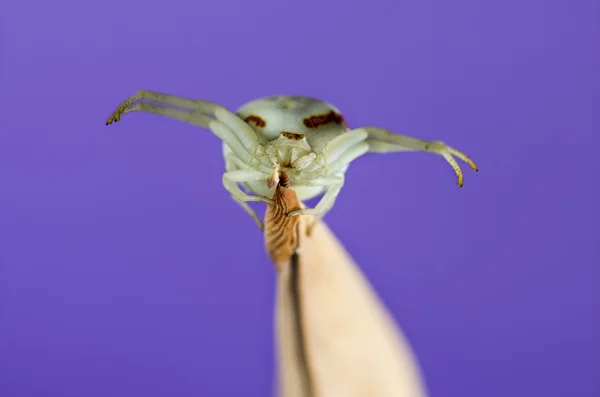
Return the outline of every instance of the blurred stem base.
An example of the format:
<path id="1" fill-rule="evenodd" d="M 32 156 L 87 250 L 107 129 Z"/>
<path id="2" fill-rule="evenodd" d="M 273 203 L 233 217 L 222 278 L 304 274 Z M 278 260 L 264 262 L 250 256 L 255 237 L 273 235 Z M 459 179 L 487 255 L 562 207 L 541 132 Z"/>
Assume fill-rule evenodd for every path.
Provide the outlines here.
<path id="1" fill-rule="evenodd" d="M 426 397 L 426 390 L 417 361 L 406 339 L 381 301 L 356 264 L 335 236 L 322 221 L 312 226 L 311 235 L 306 237 L 306 227 L 314 222 L 309 217 L 301 216 L 298 222 L 298 232 L 302 236 L 298 252 L 296 268 L 290 263 L 279 268 L 277 282 L 277 296 L 275 312 L 276 339 L 278 359 L 278 397 Z"/>

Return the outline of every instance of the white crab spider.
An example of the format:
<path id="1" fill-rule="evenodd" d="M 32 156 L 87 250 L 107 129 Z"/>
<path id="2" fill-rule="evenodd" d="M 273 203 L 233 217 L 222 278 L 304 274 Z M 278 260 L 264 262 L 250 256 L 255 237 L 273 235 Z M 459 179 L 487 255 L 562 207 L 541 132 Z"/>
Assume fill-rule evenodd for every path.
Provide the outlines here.
<path id="1" fill-rule="evenodd" d="M 477 167 L 467 156 L 439 141 L 426 141 L 398 134 L 376 127 L 348 128 L 339 110 L 329 103 L 312 98 L 295 96 L 276 96 L 257 99 L 243 105 L 235 114 L 217 104 L 202 100 L 195 100 L 144 90 L 140 90 L 133 96 L 124 101 L 107 120 L 107 125 L 120 120 L 121 115 L 135 111 L 149 112 L 176 119 L 209 129 L 222 140 L 226 171 L 221 179 L 225 188 L 262 229 L 262 221 L 246 202 L 250 201 L 272 203 L 271 194 L 279 179 L 279 170 L 285 170 L 300 200 L 304 201 L 323 194 L 315 208 L 306 208 L 290 212 L 289 216 L 304 214 L 313 215 L 320 219 L 331 209 L 344 183 L 344 175 L 350 163 L 367 152 L 379 152 L 424 151 L 439 154 L 452 166 L 458 178 L 458 185 L 462 187 L 462 172 L 453 156 L 457 157 L 468 163 L 477 172 Z M 238 185 L 243 186 L 251 195 L 243 191 Z"/>

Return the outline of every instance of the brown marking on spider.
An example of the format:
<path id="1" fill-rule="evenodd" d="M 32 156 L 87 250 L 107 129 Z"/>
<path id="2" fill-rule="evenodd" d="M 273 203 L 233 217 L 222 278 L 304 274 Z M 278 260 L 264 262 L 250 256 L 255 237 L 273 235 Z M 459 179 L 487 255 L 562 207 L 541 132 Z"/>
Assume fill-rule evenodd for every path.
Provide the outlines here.
<path id="1" fill-rule="evenodd" d="M 247 124 L 252 123 L 258 127 L 260 128 L 264 128 L 266 125 L 266 121 L 264 120 L 260 117 L 256 115 L 248 115 L 244 120 Z"/>
<path id="2" fill-rule="evenodd" d="M 339 116 L 340 116 L 342 124 L 347 128 L 349 128 L 348 124 L 345 118 L 340 114 Z"/>
<path id="3" fill-rule="evenodd" d="M 345 124 L 345 121 L 342 115 L 337 113 L 332 110 L 328 113 L 323 114 L 311 116 L 303 120 L 304 125 L 308 128 L 317 128 L 324 125 L 331 123 L 340 124 Z"/>
<path id="4" fill-rule="evenodd" d="M 284 137 L 288 139 L 295 140 L 301 140 L 306 138 L 307 137 L 303 134 L 295 133 L 284 131 L 282 131 L 281 134 Z"/>

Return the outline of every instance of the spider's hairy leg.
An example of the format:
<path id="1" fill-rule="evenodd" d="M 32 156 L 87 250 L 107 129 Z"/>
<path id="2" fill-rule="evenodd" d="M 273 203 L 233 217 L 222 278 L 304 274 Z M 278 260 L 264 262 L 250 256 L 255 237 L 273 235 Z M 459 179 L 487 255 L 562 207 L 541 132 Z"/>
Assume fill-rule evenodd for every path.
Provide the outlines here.
<path id="1" fill-rule="evenodd" d="M 314 171 L 318 168 L 324 167 L 334 163 L 349 150 L 356 145 L 366 140 L 368 136 L 367 132 L 360 129 L 352 130 L 339 135 L 326 144 L 324 148 L 317 158 L 317 161 L 307 168 L 307 171 Z"/>
<path id="2" fill-rule="evenodd" d="M 353 161 L 368 152 L 369 148 L 369 144 L 365 141 L 361 141 L 356 143 L 350 147 L 337 158 L 334 162 L 330 164 L 326 164 L 326 170 L 327 174 L 334 174 L 340 171 L 347 166 Z"/>
<path id="3" fill-rule="evenodd" d="M 226 170 L 230 171 L 242 169 L 247 170 L 254 170 L 266 175 L 270 175 L 273 171 L 274 166 L 271 168 L 263 164 L 254 162 L 254 164 L 245 161 L 236 153 L 230 148 L 226 148 L 225 152 L 224 150 Z"/>
<path id="4" fill-rule="evenodd" d="M 244 209 L 246 213 L 250 215 L 257 225 L 261 231 L 264 231 L 264 225 L 262 221 L 258 216 L 254 210 L 245 202 L 239 199 L 235 196 L 232 193 L 232 199 L 236 202 Z"/>
<path id="5" fill-rule="evenodd" d="M 200 112 L 209 114 L 214 113 L 214 110 L 220 106 L 216 104 L 208 101 L 193 100 L 181 97 L 145 90 L 139 90 L 132 96 L 123 101 L 109 117 L 106 122 L 107 125 L 120 121 L 121 116 L 126 113 L 126 109 L 139 101 L 146 101 L 155 102 L 155 103 L 188 110 L 195 110 Z"/>
<path id="6" fill-rule="evenodd" d="M 256 172 L 256 178 L 251 180 L 262 180 L 269 171 L 268 166 L 260 165 L 256 169 L 241 159 L 236 153 L 232 152 L 230 148 L 226 148 L 225 155 L 225 165 L 227 173 L 234 171 L 243 170 L 252 171 Z M 253 200 L 242 200 L 241 196 L 251 196 L 242 191 L 243 195 L 238 194 L 241 190 L 237 184 L 238 182 L 233 182 L 233 189 L 235 189 L 236 195 L 232 194 L 232 198 L 239 203 L 258 224 L 262 229 L 262 222 L 255 212 L 246 203 L 246 201 L 261 201 L 261 196 L 253 196 L 257 198 Z M 225 188 L 231 193 L 227 186 L 232 186 L 230 181 Z M 267 203 L 270 203 L 270 198 L 265 198 Z M 235 175 L 234 173 L 229 175 Z M 243 182 L 245 181 L 238 181 Z"/>
<path id="7" fill-rule="evenodd" d="M 158 114 L 183 121 L 191 122 L 174 115 L 184 113 L 199 114 L 212 117 L 205 118 L 203 124 L 191 123 L 199 126 L 213 130 L 214 134 L 220 135 L 213 129 L 226 129 L 230 130 L 229 134 L 234 136 L 239 142 L 246 152 L 253 155 L 258 145 L 258 138 L 252 128 L 237 116 L 222 106 L 215 103 L 203 100 L 194 100 L 172 95 L 164 94 L 146 90 L 140 90 L 134 95 L 122 102 L 106 121 L 106 126 L 120 120 L 121 115 L 134 111 L 143 111 Z M 179 113 L 175 113 L 165 112 L 159 113 L 155 111 L 158 108 L 167 109 L 180 108 Z M 149 101 L 157 104 L 153 104 L 141 101 Z M 141 105 L 143 104 L 152 105 L 151 107 Z M 231 146 L 231 141 L 226 143 Z"/>
<path id="8" fill-rule="evenodd" d="M 315 216 L 315 221 L 321 220 L 333 206 L 344 184 L 344 179 L 343 175 L 326 177 L 314 179 L 307 181 L 305 185 L 310 186 L 326 186 L 327 190 L 315 207 L 316 208 L 304 208 L 291 211 L 287 214 L 288 216 L 309 215 Z"/>
<path id="9" fill-rule="evenodd" d="M 211 113 L 220 105 L 207 101 L 194 100 L 172 95 L 146 90 L 138 90 L 135 94 L 123 101 L 111 115 L 108 119 L 106 123 L 118 122 L 125 109 L 137 101 L 144 100 L 174 107 L 191 110 L 196 110 L 205 113 Z"/>
<path id="10" fill-rule="evenodd" d="M 209 129 L 232 149 L 235 153 L 239 155 L 247 161 L 251 161 L 252 155 L 243 146 L 237 136 L 232 130 L 222 123 L 202 113 L 184 111 L 151 103 L 143 102 L 139 102 L 126 108 L 121 114 L 124 114 L 136 111 L 140 111 L 159 115 L 186 122 L 193 125 Z"/>
<path id="11" fill-rule="evenodd" d="M 222 179 L 224 186 L 227 190 L 237 198 L 245 202 L 262 202 L 270 204 L 275 204 L 271 198 L 254 195 L 250 195 L 242 191 L 237 184 L 238 183 L 257 181 L 264 181 L 266 183 L 268 176 L 258 171 L 250 169 L 244 169 L 240 170 L 234 170 L 225 172 Z"/>
<path id="12" fill-rule="evenodd" d="M 255 221 L 261 230 L 265 229 L 261 220 L 256 213 L 246 202 L 264 202 L 270 204 L 274 204 L 273 200 L 267 197 L 250 195 L 244 192 L 237 184 L 240 183 L 255 181 L 266 181 L 268 176 L 259 171 L 248 168 L 249 166 L 243 164 L 244 169 L 231 169 L 237 165 L 242 164 L 241 160 L 234 155 L 227 156 L 226 167 L 229 170 L 223 174 L 222 182 L 226 190 L 230 193 L 232 197 Z"/>
<path id="13" fill-rule="evenodd" d="M 462 188 L 463 182 L 463 173 L 453 156 L 457 157 L 470 165 L 473 170 L 477 172 L 478 168 L 471 159 L 461 152 L 438 141 L 428 141 L 394 133 L 386 129 L 375 127 L 363 127 L 368 133 L 367 141 L 370 147 L 369 151 L 376 153 L 384 153 L 410 151 L 423 151 L 441 155 L 453 168 L 458 178 L 458 186 Z"/>

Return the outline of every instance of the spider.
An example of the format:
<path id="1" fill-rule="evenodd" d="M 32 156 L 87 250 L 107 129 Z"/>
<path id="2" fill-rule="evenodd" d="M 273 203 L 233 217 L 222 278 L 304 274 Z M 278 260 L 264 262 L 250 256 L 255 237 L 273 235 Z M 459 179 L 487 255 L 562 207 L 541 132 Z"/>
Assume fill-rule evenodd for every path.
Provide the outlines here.
<path id="1" fill-rule="evenodd" d="M 463 185 L 462 171 L 453 156 L 465 161 L 477 172 L 477 167 L 466 155 L 439 141 L 428 141 L 394 133 L 382 128 L 374 127 L 349 128 L 339 110 L 327 102 L 308 97 L 296 96 L 275 96 L 256 99 L 245 104 L 234 113 L 215 103 L 203 100 L 195 100 L 141 89 L 134 95 L 123 101 L 107 120 L 106 126 L 119 121 L 122 115 L 136 111 L 152 113 L 179 120 L 208 129 L 222 140 L 226 171 L 222 178 L 223 185 L 233 198 L 254 220 L 262 231 L 263 223 L 247 202 L 263 202 L 273 205 L 272 194 L 279 181 L 280 172 L 285 171 L 301 202 L 322 195 L 321 199 L 314 208 L 304 208 L 291 211 L 288 216 L 311 215 L 320 220 L 333 206 L 344 184 L 344 177 L 350 163 L 368 152 L 380 153 L 410 151 L 424 151 L 441 155 L 452 167 L 458 178 L 458 187 Z"/>

